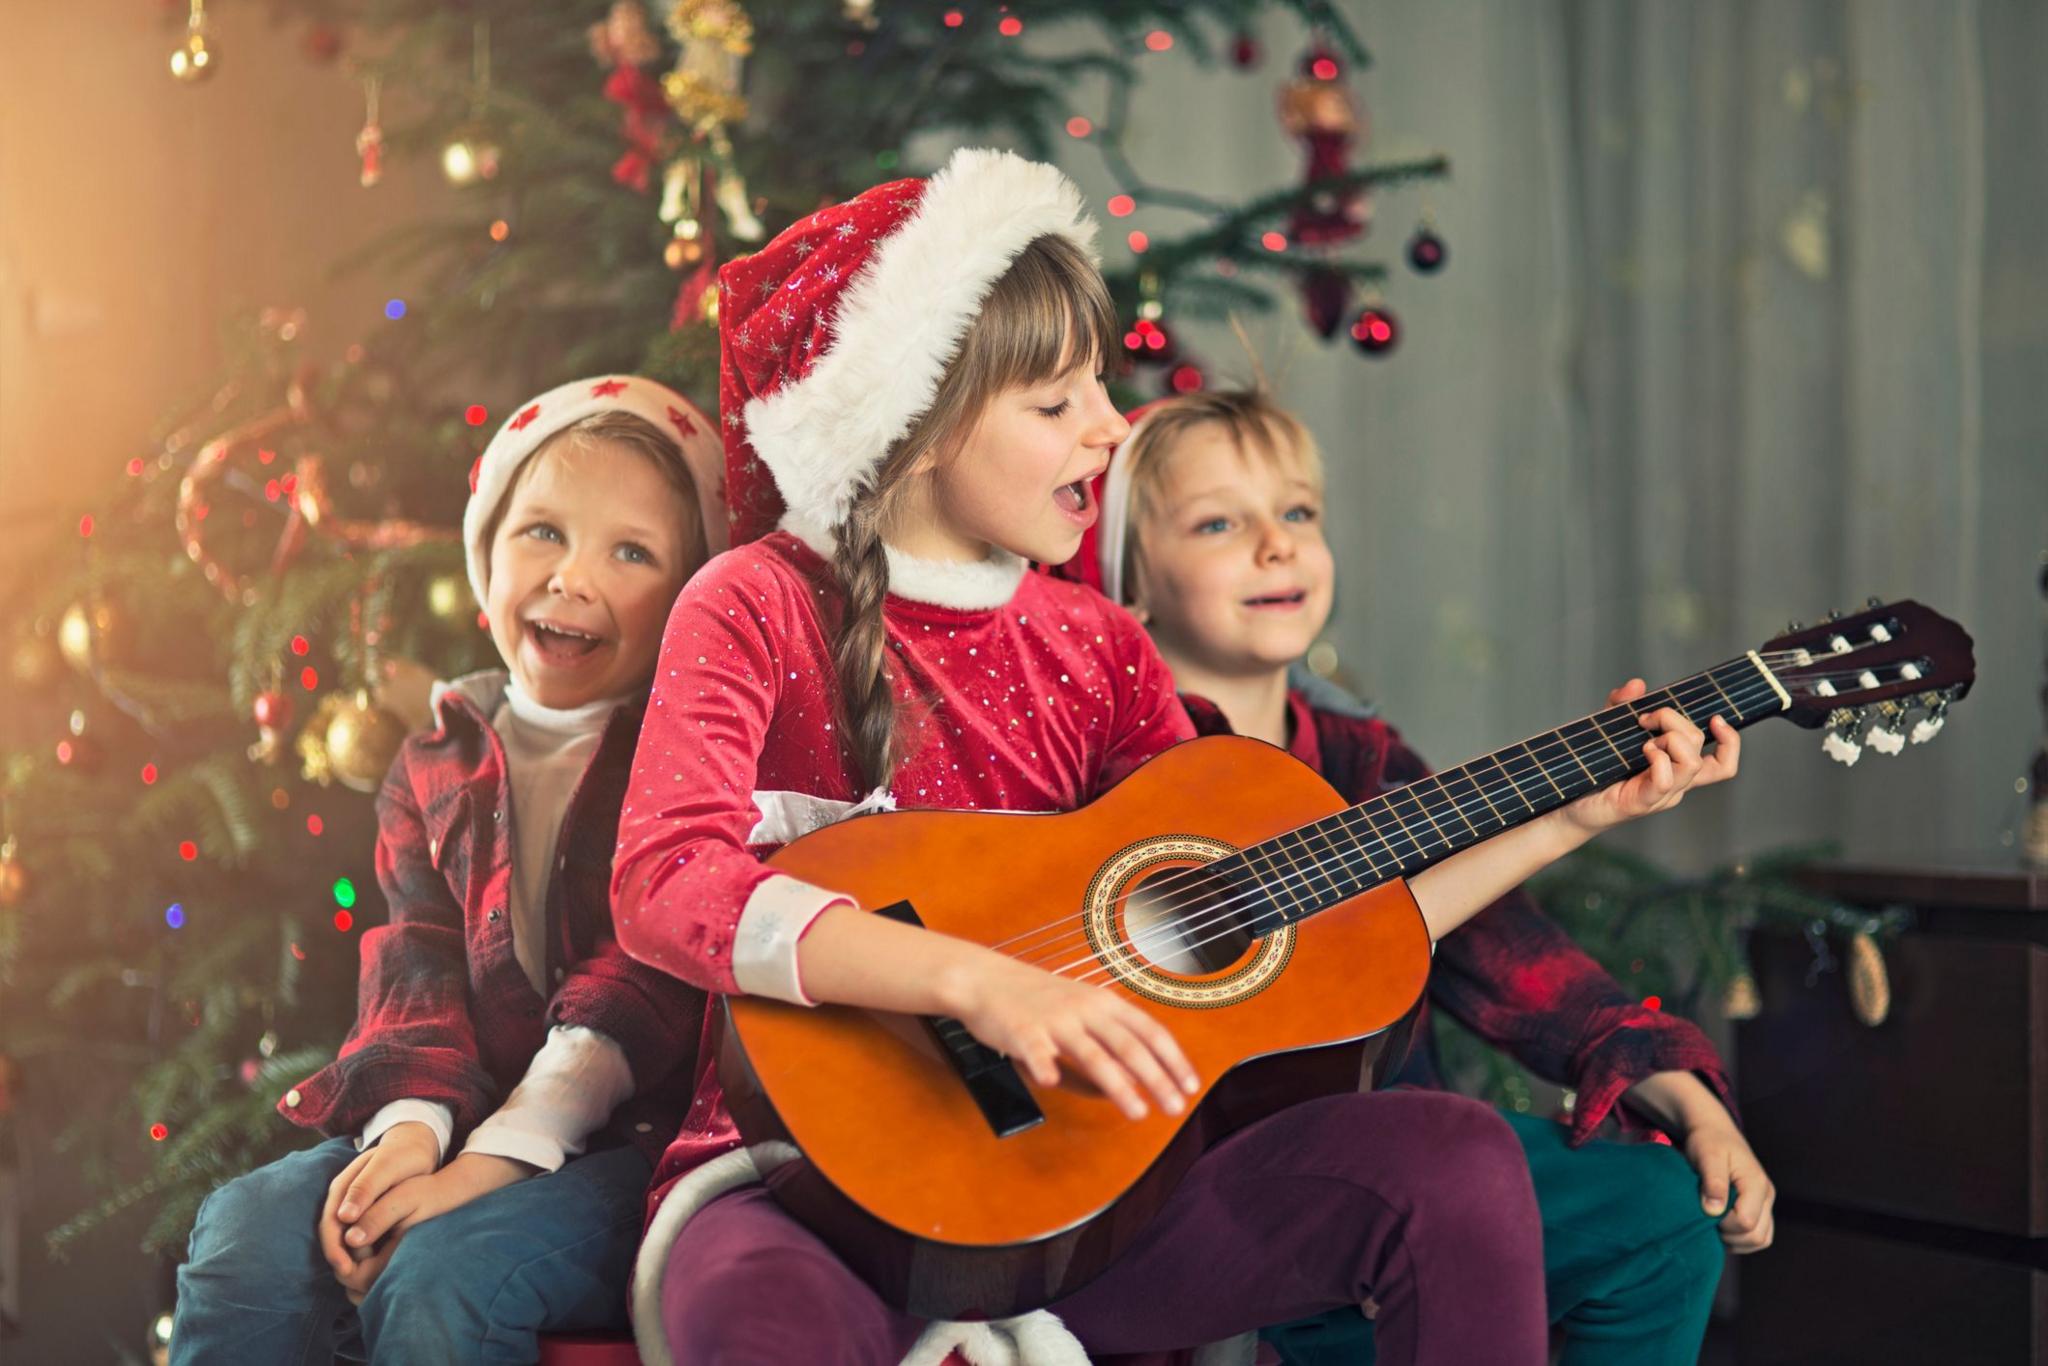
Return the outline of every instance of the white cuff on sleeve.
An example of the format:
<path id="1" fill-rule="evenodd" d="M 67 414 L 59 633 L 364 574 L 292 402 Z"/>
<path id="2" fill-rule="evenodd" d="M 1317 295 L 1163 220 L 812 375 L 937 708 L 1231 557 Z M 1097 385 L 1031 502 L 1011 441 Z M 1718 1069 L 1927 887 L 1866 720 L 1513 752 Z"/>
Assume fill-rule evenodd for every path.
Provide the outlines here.
<path id="1" fill-rule="evenodd" d="M 732 972 L 741 991 L 807 1006 L 816 1004 L 802 990 L 798 959 L 798 944 L 803 934 L 820 913 L 834 905 L 855 903 L 843 894 L 823 889 L 786 875 L 776 875 L 758 884 L 748 899 L 739 918 L 733 944 Z"/>
<path id="2" fill-rule="evenodd" d="M 479 1124 L 465 1142 L 464 1150 L 523 1161 L 543 1171 L 557 1171 L 568 1159 L 583 1152 L 587 1140 L 634 1091 L 633 1077 L 622 1049 L 608 1036 L 586 1027 L 556 1025 L 530 1063 L 524 1076 L 499 1109 Z"/>
<path id="3" fill-rule="evenodd" d="M 373 1116 L 356 1142 L 357 1151 L 365 1150 L 379 1141 L 383 1135 L 400 1122 L 417 1122 L 425 1124 L 433 1131 L 437 1141 L 436 1165 L 445 1159 L 453 1135 L 453 1116 L 449 1107 L 440 1103 L 414 1099 L 402 1099 L 388 1103 Z"/>

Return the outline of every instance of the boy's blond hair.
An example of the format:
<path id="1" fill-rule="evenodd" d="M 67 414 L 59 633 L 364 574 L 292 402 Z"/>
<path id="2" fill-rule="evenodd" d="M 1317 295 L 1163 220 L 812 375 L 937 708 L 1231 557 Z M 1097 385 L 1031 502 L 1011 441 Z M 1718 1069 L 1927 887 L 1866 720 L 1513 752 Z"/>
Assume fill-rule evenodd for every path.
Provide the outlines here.
<path id="1" fill-rule="evenodd" d="M 1148 406 L 1116 457 L 1127 464 L 1132 496 L 1128 514 L 1130 527 L 1123 541 L 1123 562 L 1116 577 L 1125 606 L 1130 602 L 1142 563 L 1142 539 L 1136 532 L 1145 519 L 1157 511 L 1157 501 L 1173 451 L 1192 431 L 1211 422 L 1222 427 L 1245 458 L 1293 466 L 1319 491 L 1324 483 L 1322 457 L 1312 433 L 1296 416 L 1278 404 L 1264 385 L 1243 388 L 1211 390 L 1175 396 Z"/>

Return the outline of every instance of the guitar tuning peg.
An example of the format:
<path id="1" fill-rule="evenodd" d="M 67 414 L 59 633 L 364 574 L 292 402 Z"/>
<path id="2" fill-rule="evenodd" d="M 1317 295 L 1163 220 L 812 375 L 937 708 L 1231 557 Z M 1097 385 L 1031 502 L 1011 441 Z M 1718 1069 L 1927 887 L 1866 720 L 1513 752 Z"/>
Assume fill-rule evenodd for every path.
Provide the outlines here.
<path id="1" fill-rule="evenodd" d="M 1880 608 L 1884 605 L 1882 599 L 1874 595 L 1867 598 L 1866 607 L 1869 610 L 1875 610 Z"/>
<path id="2" fill-rule="evenodd" d="M 1852 735 L 1839 730 L 1829 730 L 1823 741 L 1823 751 L 1830 757 L 1847 766 L 1853 766 L 1861 756 L 1862 745 L 1855 740 Z"/>
<path id="3" fill-rule="evenodd" d="M 1907 712 L 1906 706 L 1895 700 L 1889 700 L 1875 705 L 1876 718 L 1867 735 L 1868 743 L 1881 754 L 1894 756 L 1902 752 L 1906 741 L 1903 722 Z"/>
<path id="4" fill-rule="evenodd" d="M 1843 614 L 1837 609 L 1832 609 L 1826 613 L 1825 620 L 1829 622 L 1833 622 L 1839 620 Z"/>
<path id="5" fill-rule="evenodd" d="M 1945 697 L 1933 705 L 1926 716 L 1916 723 L 1910 733 L 1910 741 L 1915 744 L 1925 743 L 1933 739 L 1944 726 L 1947 701 Z"/>
<path id="6" fill-rule="evenodd" d="M 1804 629 L 1804 624 L 1796 620 L 1789 620 L 1785 628 L 1785 632 L 1789 634 L 1798 632 Z"/>

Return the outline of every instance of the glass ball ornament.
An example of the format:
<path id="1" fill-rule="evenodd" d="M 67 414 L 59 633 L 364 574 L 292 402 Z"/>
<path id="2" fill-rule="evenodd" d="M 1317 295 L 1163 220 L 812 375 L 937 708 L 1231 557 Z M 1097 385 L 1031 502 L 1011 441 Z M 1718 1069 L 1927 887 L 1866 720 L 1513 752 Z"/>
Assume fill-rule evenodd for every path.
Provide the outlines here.
<path id="1" fill-rule="evenodd" d="M 1406 255 L 1411 268 L 1422 274 L 1433 274 L 1442 269 L 1447 259 L 1447 244 L 1428 226 L 1418 228 L 1407 244 Z"/>
<path id="2" fill-rule="evenodd" d="M 1349 330 L 1349 335 L 1360 352 L 1368 356 L 1378 357 L 1389 353 L 1399 344 L 1400 326 L 1397 316 L 1380 304 L 1371 304 L 1362 309 Z"/>
<path id="3" fill-rule="evenodd" d="M 198 83 L 210 77 L 213 71 L 213 58 L 204 34 L 194 29 L 169 56 L 169 70 L 174 79 L 182 83 Z"/>

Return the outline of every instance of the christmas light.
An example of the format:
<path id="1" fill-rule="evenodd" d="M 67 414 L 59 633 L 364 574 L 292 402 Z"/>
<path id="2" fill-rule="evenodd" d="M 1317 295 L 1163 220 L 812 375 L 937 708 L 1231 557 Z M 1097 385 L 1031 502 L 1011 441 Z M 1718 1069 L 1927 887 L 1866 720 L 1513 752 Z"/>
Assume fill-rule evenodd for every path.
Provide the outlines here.
<path id="1" fill-rule="evenodd" d="M 151 1125 L 148 1131 L 150 1137 L 153 1141 L 162 1142 L 168 1137 L 169 1130 L 165 1124 L 159 1122 Z"/>
<path id="2" fill-rule="evenodd" d="M 1176 393 L 1190 393 L 1200 391 L 1204 384 L 1204 378 L 1199 368 L 1191 364 L 1184 364 L 1174 369 L 1170 375 L 1169 382 Z"/>
<path id="3" fill-rule="evenodd" d="M 265 465 L 269 465 L 275 462 L 276 458 L 276 451 L 268 449 L 259 449 L 258 454 L 259 463 Z"/>
<path id="4" fill-rule="evenodd" d="M 387 301 L 384 307 L 384 312 L 387 319 L 395 321 L 402 319 L 406 314 L 408 308 L 402 299 L 393 298 Z"/>
<path id="5" fill-rule="evenodd" d="M 274 809 L 281 811 L 288 809 L 290 802 L 290 795 L 284 787 L 278 787 L 273 789 L 270 795 L 270 801 Z"/>
<path id="6" fill-rule="evenodd" d="M 321 817 L 316 813 L 308 815 L 305 822 L 308 833 L 315 837 L 321 836 L 324 829 L 324 823 Z"/>
<path id="7" fill-rule="evenodd" d="M 310 642 L 302 635 L 295 635 L 291 638 L 290 645 L 291 652 L 302 657 L 308 654 L 310 649 Z"/>
<path id="8" fill-rule="evenodd" d="M 173 903 L 165 910 L 165 919 L 168 926 L 173 929 L 181 929 L 185 923 L 185 913 L 181 903 Z"/>
<path id="9" fill-rule="evenodd" d="M 180 841 L 178 848 L 178 853 L 183 860 L 189 862 L 197 860 L 199 850 L 197 844 L 190 840 Z"/>
<path id="10" fill-rule="evenodd" d="M 1660 995 L 1652 994 L 1643 998 L 1643 1005 L 1648 1009 L 1654 1011 L 1661 1011 L 1662 1001 Z"/>
<path id="11" fill-rule="evenodd" d="M 1316 80 L 1329 81 L 1335 80 L 1341 72 L 1334 58 L 1324 55 L 1314 58 L 1310 65 L 1310 73 Z"/>
<path id="12" fill-rule="evenodd" d="M 93 534 L 95 522 L 92 516 L 88 514 L 80 517 L 79 528 L 79 533 L 82 538 L 90 538 Z"/>
<path id="13" fill-rule="evenodd" d="M 489 414 L 487 408 L 481 404 L 471 404 L 465 410 L 465 421 L 469 426 L 474 427 L 482 426 L 487 422 Z"/>
<path id="14" fill-rule="evenodd" d="M 1284 234 L 1276 230 L 1265 232 L 1261 239 L 1261 243 L 1267 250 L 1275 252 L 1285 251 L 1287 244 L 1287 240 Z"/>
<path id="15" fill-rule="evenodd" d="M 278 501 L 282 494 L 281 485 L 277 479 L 266 480 L 264 491 L 266 500 L 273 503 Z"/>
<path id="16" fill-rule="evenodd" d="M 1130 248 L 1134 253 L 1143 253 L 1149 248 L 1149 237 L 1144 231 L 1134 230 L 1128 234 L 1127 241 Z"/>
<path id="17" fill-rule="evenodd" d="M 1022 33 L 1023 27 L 1023 21 L 1015 16 L 1007 16 L 999 22 L 998 29 L 1004 37 L 1014 37 Z"/>
<path id="18" fill-rule="evenodd" d="M 1174 43 L 1172 35 L 1164 30 L 1152 30 L 1146 37 L 1145 42 L 1148 49 L 1154 52 L 1162 52 L 1170 50 Z"/>
<path id="19" fill-rule="evenodd" d="M 144 473 L 145 463 L 140 457 L 129 460 L 127 467 L 127 473 L 132 477 L 139 477 Z"/>
<path id="20" fill-rule="evenodd" d="M 1106 209 L 1113 217 L 1123 217 L 1128 216 L 1135 211 L 1136 204 L 1132 196 L 1125 194 L 1120 194 L 1111 197 L 1107 202 Z"/>
<path id="21" fill-rule="evenodd" d="M 317 670 L 311 666 L 307 666 L 301 671 L 300 680 L 303 688 L 309 692 L 317 689 L 319 681 Z"/>
<path id="22" fill-rule="evenodd" d="M 490 224 L 489 235 L 493 241 L 503 243 L 509 235 L 509 223 L 503 219 L 499 219 Z"/>
<path id="23" fill-rule="evenodd" d="M 337 931 L 345 933 L 351 929 L 353 924 L 352 914 L 346 910 L 337 910 L 333 917 L 333 925 Z"/>
<path id="24" fill-rule="evenodd" d="M 302 947 L 298 942 L 294 941 L 289 944 L 289 951 L 295 960 L 300 961 L 305 961 L 306 955 Z"/>
<path id="25" fill-rule="evenodd" d="M 333 886 L 333 895 L 337 905 L 344 909 L 351 909 L 356 903 L 356 892 L 351 880 L 346 877 L 337 878 Z"/>
<path id="26" fill-rule="evenodd" d="M 946 12 L 943 17 L 943 22 L 946 27 L 958 29 L 964 22 L 964 16 L 960 10 L 954 9 Z"/>
<path id="27" fill-rule="evenodd" d="M 144 785 L 153 785 L 158 779 L 158 767 L 153 763 L 146 763 L 141 766 L 140 775 L 141 780 Z"/>
<path id="28" fill-rule="evenodd" d="M 1065 127 L 1069 135 L 1075 138 L 1086 138 L 1093 130 L 1093 124 L 1085 117 L 1076 115 L 1067 121 Z"/>

